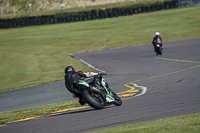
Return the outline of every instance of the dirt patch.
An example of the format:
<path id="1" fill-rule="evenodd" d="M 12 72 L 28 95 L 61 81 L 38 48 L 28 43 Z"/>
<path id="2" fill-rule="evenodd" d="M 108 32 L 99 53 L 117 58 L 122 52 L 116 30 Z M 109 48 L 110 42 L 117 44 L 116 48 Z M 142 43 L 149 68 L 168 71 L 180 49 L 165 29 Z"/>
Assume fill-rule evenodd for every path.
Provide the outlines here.
<path id="1" fill-rule="evenodd" d="M 11 13 L 15 11 L 16 12 L 20 12 L 32 10 L 32 11 L 51 10 L 56 10 L 69 8 L 82 7 L 98 5 L 103 5 L 111 3 L 121 2 L 134 1 L 143 1 L 141 0 L 20 0 L 10 0 L 6 1 L 4 0 L 0 0 L 1 13 Z"/>

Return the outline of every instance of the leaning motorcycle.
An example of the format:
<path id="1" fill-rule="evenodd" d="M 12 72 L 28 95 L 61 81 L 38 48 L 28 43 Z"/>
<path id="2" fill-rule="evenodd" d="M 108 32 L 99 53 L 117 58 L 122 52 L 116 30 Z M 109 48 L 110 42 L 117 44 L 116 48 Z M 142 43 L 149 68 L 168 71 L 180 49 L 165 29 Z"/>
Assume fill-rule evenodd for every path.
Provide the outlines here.
<path id="1" fill-rule="evenodd" d="M 157 41 L 156 45 L 155 46 L 155 50 L 157 54 L 158 55 L 162 55 L 162 41 Z"/>
<path id="2" fill-rule="evenodd" d="M 121 106 L 122 105 L 122 101 L 120 97 L 113 91 L 110 88 L 108 84 L 105 80 L 102 75 L 106 75 L 106 73 L 97 73 L 99 74 L 94 76 L 95 84 L 89 84 L 84 80 L 80 80 L 74 85 L 74 89 L 77 93 L 82 94 L 82 98 L 92 107 L 95 109 L 102 109 L 106 106 L 113 104 L 117 106 Z M 100 88 L 98 90 L 97 87 L 94 87 L 97 83 Z"/>

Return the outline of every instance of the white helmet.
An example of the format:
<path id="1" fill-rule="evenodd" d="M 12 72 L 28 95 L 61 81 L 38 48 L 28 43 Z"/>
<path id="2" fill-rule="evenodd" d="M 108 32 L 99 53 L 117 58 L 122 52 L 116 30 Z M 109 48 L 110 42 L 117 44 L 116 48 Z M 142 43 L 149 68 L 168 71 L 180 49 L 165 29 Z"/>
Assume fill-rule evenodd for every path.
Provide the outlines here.
<path id="1" fill-rule="evenodd" d="M 156 37 L 156 35 L 160 35 L 159 31 L 158 33 L 157 31 L 155 34 Z"/>

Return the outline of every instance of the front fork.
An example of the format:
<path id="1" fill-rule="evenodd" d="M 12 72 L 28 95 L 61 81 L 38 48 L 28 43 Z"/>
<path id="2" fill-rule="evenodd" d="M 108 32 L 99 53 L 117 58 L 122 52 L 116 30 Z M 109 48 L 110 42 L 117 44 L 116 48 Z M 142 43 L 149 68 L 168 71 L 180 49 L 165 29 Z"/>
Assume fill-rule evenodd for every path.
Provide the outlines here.
<path id="1" fill-rule="evenodd" d="M 107 102 L 111 102 L 115 101 L 115 98 L 114 100 L 112 92 L 108 85 L 103 85 L 103 86 L 106 91 L 107 95 L 106 96 L 106 100 Z M 106 86 L 107 86 L 107 87 L 106 88 Z"/>
<path id="2" fill-rule="evenodd" d="M 104 89 L 105 89 L 107 94 L 111 96 L 112 96 L 112 94 L 111 90 L 110 90 L 108 85 L 103 85 Z M 106 86 L 107 86 L 107 87 L 106 88 Z"/>

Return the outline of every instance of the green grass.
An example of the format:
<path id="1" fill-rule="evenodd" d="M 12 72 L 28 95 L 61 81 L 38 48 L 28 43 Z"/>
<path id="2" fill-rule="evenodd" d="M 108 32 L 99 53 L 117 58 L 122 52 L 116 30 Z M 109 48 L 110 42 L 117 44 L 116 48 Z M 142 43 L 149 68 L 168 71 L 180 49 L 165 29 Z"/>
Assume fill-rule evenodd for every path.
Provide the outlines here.
<path id="1" fill-rule="evenodd" d="M 199 133 L 200 131 L 200 113 L 196 114 L 194 114 L 182 116 L 175 117 L 163 119 L 141 123 L 134 124 L 123 126 L 116 127 L 104 129 L 103 130 L 88 132 L 91 133 Z"/>
<path id="2" fill-rule="evenodd" d="M 0 45 L 0 60 L 1 64 L 0 71 L 0 91 L 4 91 L 27 86 L 50 82 L 64 80 L 64 68 L 69 65 L 73 66 L 77 69 L 85 71 L 94 71 L 90 68 L 89 68 L 75 59 L 72 58 L 68 55 L 71 53 L 120 47 L 133 45 L 146 44 L 151 43 L 155 32 L 159 31 L 164 41 L 178 40 L 182 39 L 200 37 L 200 17 L 198 17 L 200 12 L 200 7 L 192 7 L 188 8 L 165 10 L 157 12 L 141 14 L 129 16 L 114 18 L 82 22 L 74 23 L 69 23 L 52 25 L 28 27 L 11 29 L 0 29 L 0 34 L 1 38 Z M 48 105 L 49 110 L 44 110 L 48 107 L 43 106 L 42 109 L 37 109 L 37 106 L 35 110 L 42 110 L 38 112 L 30 109 L 28 116 L 25 110 L 19 110 L 12 112 L 1 112 L 0 117 L 1 123 L 36 115 L 48 113 L 52 111 L 56 104 L 52 105 Z M 61 109 L 67 108 L 63 102 L 55 108 Z M 19 117 L 18 113 L 22 114 Z"/>

